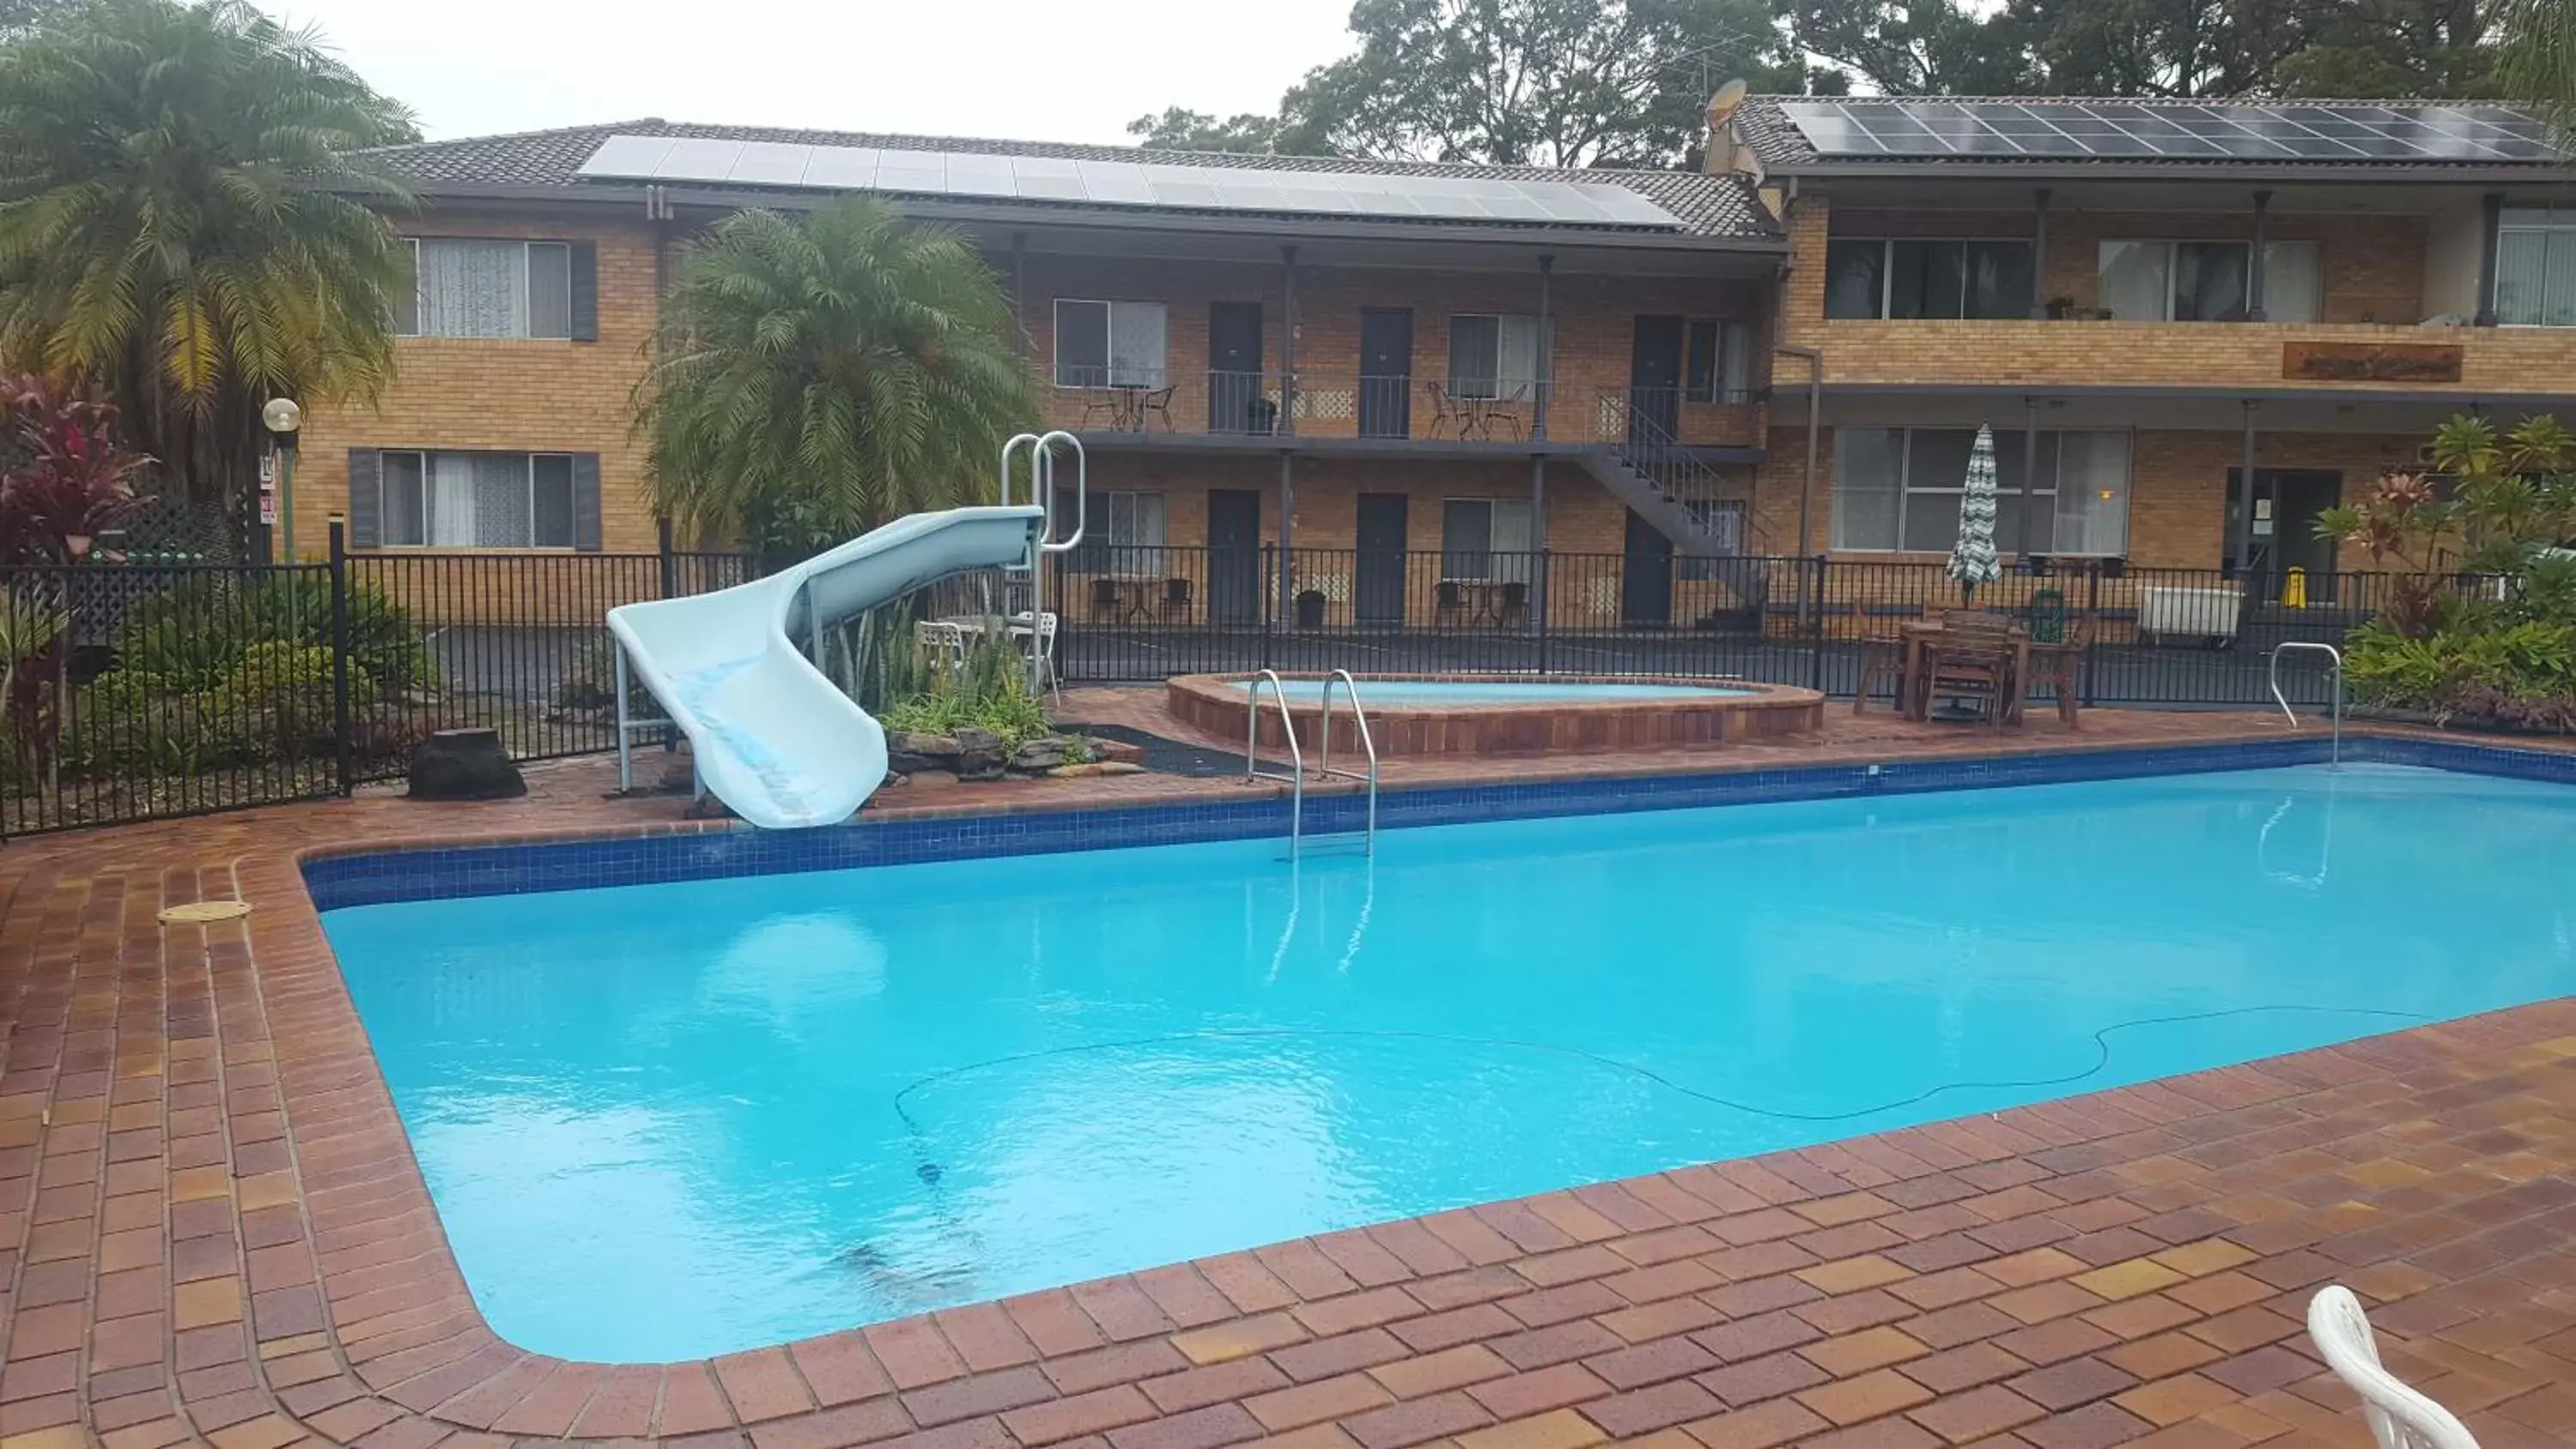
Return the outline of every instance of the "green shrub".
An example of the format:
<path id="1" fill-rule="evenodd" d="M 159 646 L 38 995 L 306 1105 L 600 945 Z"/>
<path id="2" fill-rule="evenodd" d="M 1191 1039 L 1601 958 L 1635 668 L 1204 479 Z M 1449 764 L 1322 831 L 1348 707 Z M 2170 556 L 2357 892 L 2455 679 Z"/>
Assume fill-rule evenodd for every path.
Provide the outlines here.
<path id="1" fill-rule="evenodd" d="M 250 580 L 209 574 L 137 601 L 121 622 L 114 639 L 119 667 L 205 689 L 214 687 L 254 645 L 281 640 L 327 650 L 332 642 L 331 592 L 327 576 L 307 575 Z M 426 641 L 407 612 L 374 587 L 353 584 L 347 592 L 349 655 L 376 688 L 393 692 L 433 683 Z"/>
<path id="2" fill-rule="evenodd" d="M 927 672 L 927 687 L 881 710 L 883 722 L 894 729 L 950 735 L 960 728 L 979 728 L 999 736 L 1007 750 L 1052 732 L 1042 704 L 1028 689 L 1026 657 L 995 619 L 969 647 L 962 662 L 934 653 L 921 661 Z"/>

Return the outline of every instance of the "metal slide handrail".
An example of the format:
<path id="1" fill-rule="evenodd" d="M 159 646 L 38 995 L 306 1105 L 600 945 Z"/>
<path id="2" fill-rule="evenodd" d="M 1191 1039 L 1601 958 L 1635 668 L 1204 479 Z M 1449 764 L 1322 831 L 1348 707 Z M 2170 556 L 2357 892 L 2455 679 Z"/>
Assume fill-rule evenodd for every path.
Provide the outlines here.
<path id="1" fill-rule="evenodd" d="M 2268 682 L 2271 694 L 2293 727 L 2299 722 L 2279 684 L 2278 667 L 2282 653 L 2296 649 L 2326 653 L 2332 663 L 2333 688 L 2330 718 L 2331 734 L 2330 760 L 2333 767 L 2340 768 L 2340 738 L 2345 702 L 2345 677 L 2343 655 L 2335 646 L 2313 641 L 2290 640 L 2276 644 L 2269 657 Z"/>
<path id="2" fill-rule="evenodd" d="M 1339 776 L 1367 782 L 1366 823 L 1362 854 L 1373 854 L 1377 818 L 1379 762 L 1355 680 L 1347 668 L 1335 668 L 1325 680 L 1320 713 L 1321 742 L 1319 750 L 1318 775 L 1326 777 Z M 1366 775 L 1354 771 L 1335 772 L 1330 764 L 1331 728 L 1334 693 L 1337 685 L 1347 692 L 1359 741 L 1367 759 Z"/>
<path id="3" fill-rule="evenodd" d="M 1301 853 L 1303 799 L 1306 774 L 1281 676 L 1274 669 L 1264 668 L 1250 681 L 1247 718 L 1246 779 L 1284 780 L 1292 785 L 1291 860 Z M 1276 702 L 1292 764 L 1286 774 L 1263 769 L 1258 761 L 1257 746 L 1261 696 L 1265 684 Z"/>

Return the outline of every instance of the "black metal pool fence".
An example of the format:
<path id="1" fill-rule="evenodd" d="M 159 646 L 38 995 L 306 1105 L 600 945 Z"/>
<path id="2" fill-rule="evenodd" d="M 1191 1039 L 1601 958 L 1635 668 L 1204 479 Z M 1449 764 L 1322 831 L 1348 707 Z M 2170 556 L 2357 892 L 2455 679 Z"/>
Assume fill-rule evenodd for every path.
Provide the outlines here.
<path id="1" fill-rule="evenodd" d="M 344 551 L 336 542 L 327 561 L 278 567 L 116 562 L 0 570 L 0 832 L 12 835 L 332 796 L 404 773 L 412 746 L 434 729 L 493 727 L 516 759 L 541 760 L 615 748 L 614 662 L 603 616 L 618 604 L 707 592 L 756 576 L 748 556 L 680 551 L 495 555 Z M 1962 602 L 1939 562 L 1444 550 L 1327 549 L 1100 544 L 1049 560 L 1044 606 L 1059 617 L 1055 666 L 1067 684 L 1149 682 L 1184 673 L 1248 670 L 1737 677 L 1851 694 L 1863 640 Z M 2253 575 L 2060 560 L 1980 586 L 1972 601 L 2087 639 L 2083 698 L 2098 705 L 2267 706 L 2272 649 L 2287 640 L 2335 643 L 2376 612 L 2392 581 L 2373 573 Z M 2323 655 L 2301 650 L 2280 660 L 2281 687 L 2295 705 L 2323 705 L 2331 687 Z M 1025 600 L 999 578 L 942 596 Z"/>

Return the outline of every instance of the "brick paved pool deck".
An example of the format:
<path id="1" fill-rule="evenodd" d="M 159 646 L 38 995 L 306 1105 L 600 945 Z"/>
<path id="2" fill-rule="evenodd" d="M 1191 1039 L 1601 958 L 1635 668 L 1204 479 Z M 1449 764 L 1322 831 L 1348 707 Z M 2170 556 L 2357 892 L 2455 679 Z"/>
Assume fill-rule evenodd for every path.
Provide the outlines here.
<path id="1" fill-rule="evenodd" d="M 1267 1438 L 1319 1449 L 1390 1449 L 1448 1439 L 1473 1449 L 1558 1449 L 1642 1437 L 1683 1449 L 1753 1446 L 2362 1446 L 2369 1436 L 2305 1345 L 2299 1313 L 2316 1284 L 2343 1281 L 2370 1303 L 2394 1368 L 2464 1414 L 2489 1449 L 2565 1442 L 2576 1427 L 2576 1003 L 2562 1000 L 2195 1075 L 1819 1147 L 1388 1223 L 701 1362 L 608 1368 L 527 1355 L 494 1337 L 472 1305 L 294 864 L 300 851 L 351 845 L 689 828 L 678 800 L 602 800 L 611 772 L 597 761 L 534 772 L 530 799 L 482 806 L 419 805 L 386 796 L 89 832 L 0 846 L 0 1280 L 7 1288 L 0 1449 L 357 1443 L 372 1449 L 480 1449 L 565 1438 L 806 1449 L 877 1443 L 939 1449 L 1197 1449 Z M 2087 715 L 2085 734 L 1992 738 L 1835 714 L 1813 745 L 1499 762 L 1510 777 L 2277 736 L 2280 722 L 2236 715 Z M 973 811 L 1119 803 L 1248 789 L 1234 782 L 1133 777 L 927 791 L 907 799 Z M 165 904 L 239 897 L 256 909 L 234 923 L 161 927 Z"/>

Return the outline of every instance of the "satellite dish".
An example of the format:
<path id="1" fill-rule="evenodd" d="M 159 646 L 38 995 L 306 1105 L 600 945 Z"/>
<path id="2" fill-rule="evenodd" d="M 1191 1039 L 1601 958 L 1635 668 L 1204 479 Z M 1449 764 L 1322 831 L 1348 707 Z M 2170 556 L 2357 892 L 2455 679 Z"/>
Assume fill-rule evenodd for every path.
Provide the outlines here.
<path id="1" fill-rule="evenodd" d="M 1719 87 L 1707 105 L 1707 118 L 1712 129 L 1722 127 L 1750 92 L 1746 82 L 1740 78 L 1729 80 Z"/>

